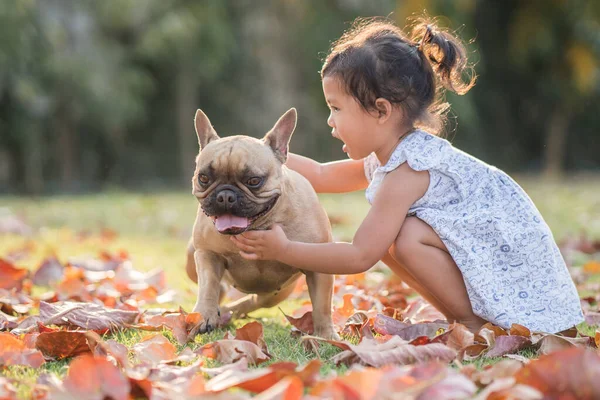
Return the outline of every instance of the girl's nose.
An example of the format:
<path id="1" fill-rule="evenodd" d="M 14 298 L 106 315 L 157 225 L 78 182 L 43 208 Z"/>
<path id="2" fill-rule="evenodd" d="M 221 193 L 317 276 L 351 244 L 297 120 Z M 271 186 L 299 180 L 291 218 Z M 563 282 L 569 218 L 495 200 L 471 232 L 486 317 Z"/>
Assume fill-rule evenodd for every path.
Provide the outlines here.
<path id="1" fill-rule="evenodd" d="M 329 126 L 331 127 L 334 128 L 333 117 L 332 113 L 331 112 L 327 120 L 328 127 Z"/>

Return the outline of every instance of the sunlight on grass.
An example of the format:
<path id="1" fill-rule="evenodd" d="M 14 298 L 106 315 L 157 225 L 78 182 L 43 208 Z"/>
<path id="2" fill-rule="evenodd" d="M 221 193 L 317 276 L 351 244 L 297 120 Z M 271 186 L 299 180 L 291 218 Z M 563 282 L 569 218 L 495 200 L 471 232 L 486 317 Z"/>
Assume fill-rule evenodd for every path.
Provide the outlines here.
<path id="1" fill-rule="evenodd" d="M 63 263 L 74 257 L 96 257 L 101 249 L 115 253 L 123 250 L 128 253 L 135 269 L 147 272 L 157 268 L 164 269 L 169 287 L 175 289 L 178 295 L 177 303 L 159 305 L 174 310 L 181 306 L 187 311 L 191 311 L 196 298 L 196 286 L 184 272 L 186 244 L 195 218 L 197 202 L 186 190 L 178 193 L 155 193 L 149 194 L 114 192 L 83 196 L 60 196 L 48 198 L 30 198 L 8 197 L 0 198 L 0 205 L 21 218 L 34 229 L 35 238 L 31 240 L 20 236 L 3 235 L 0 244 L 0 255 L 27 249 L 30 254 L 16 262 L 18 266 L 34 269 L 47 257 L 54 255 Z M 517 179 L 531 196 L 551 228 L 557 241 L 584 232 L 592 238 L 600 238 L 600 176 L 586 181 L 575 179 L 560 183 L 542 182 L 532 177 Z M 260 366 L 283 360 L 296 362 L 301 365 L 317 357 L 324 363 L 320 371 L 325 374 L 332 371 L 343 372 L 347 370 L 346 366 L 337 367 L 329 360 L 341 350 L 328 344 L 321 344 L 317 355 L 306 350 L 300 340 L 290 335 L 291 327 L 281 311 L 290 315 L 301 306 L 302 300 L 288 300 L 275 307 L 256 311 L 246 318 L 235 321 L 229 326 L 197 337 L 195 342 L 186 344 L 194 351 L 205 344 L 222 338 L 226 331 L 234 333 L 236 328 L 255 320 L 263 323 L 265 339 L 273 359 Z M 335 239 L 349 241 L 369 209 L 363 192 L 341 195 L 321 195 L 320 200 L 331 218 Z M 63 376 L 66 371 L 67 361 L 45 363 L 39 370 L 15 366 L 4 369 L 2 375 L 18 380 L 19 397 L 27 396 L 40 373 L 47 372 Z M 143 336 L 156 333 L 134 330 L 123 330 L 105 336 L 105 340 L 113 339 L 129 347 L 140 341 Z M 479 368 L 498 362 L 496 358 L 482 358 L 472 362 Z M 582 333 L 594 336 L 597 327 L 583 323 L 578 327 Z M 170 331 L 164 329 L 163 333 L 180 351 L 184 346 L 177 343 Z M 528 358 L 536 357 L 534 350 L 524 350 L 518 354 Z M 212 367 L 219 364 L 209 360 L 205 366 Z M 574 260 L 581 266 L 585 258 Z"/>

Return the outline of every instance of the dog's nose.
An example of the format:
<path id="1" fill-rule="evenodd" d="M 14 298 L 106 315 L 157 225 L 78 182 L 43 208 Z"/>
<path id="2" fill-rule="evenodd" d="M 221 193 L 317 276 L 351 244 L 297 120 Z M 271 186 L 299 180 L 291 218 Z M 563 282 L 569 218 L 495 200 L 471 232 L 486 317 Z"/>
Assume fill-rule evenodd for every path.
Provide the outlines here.
<path id="1" fill-rule="evenodd" d="M 237 197 L 235 193 L 231 190 L 226 189 L 219 192 L 216 199 L 219 204 L 226 206 L 230 206 L 234 205 L 237 201 Z"/>

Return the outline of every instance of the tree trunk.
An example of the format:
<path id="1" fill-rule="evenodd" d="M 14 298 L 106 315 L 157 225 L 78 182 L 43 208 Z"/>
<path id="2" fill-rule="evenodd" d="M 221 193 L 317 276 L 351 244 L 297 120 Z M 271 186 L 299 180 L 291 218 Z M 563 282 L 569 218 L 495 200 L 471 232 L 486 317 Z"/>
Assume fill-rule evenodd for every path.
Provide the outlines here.
<path id="1" fill-rule="evenodd" d="M 548 129 L 546 139 L 544 157 L 544 177 L 551 179 L 557 179 L 563 176 L 564 170 L 564 166 L 565 148 L 569 122 L 569 111 L 563 106 L 557 106 L 550 116 Z"/>
<path id="2" fill-rule="evenodd" d="M 78 178 L 78 162 L 77 151 L 79 147 L 73 124 L 71 121 L 65 106 L 59 108 L 57 115 L 56 126 L 57 128 L 55 132 L 58 136 L 56 142 L 58 159 L 60 171 L 60 183 L 62 190 L 69 191 L 73 189 Z"/>
<path id="3" fill-rule="evenodd" d="M 42 194 L 44 187 L 42 153 L 43 144 L 42 142 L 43 138 L 39 127 L 31 126 L 24 143 L 24 165 L 25 169 L 24 176 L 24 192 L 30 195 L 38 195 Z"/>

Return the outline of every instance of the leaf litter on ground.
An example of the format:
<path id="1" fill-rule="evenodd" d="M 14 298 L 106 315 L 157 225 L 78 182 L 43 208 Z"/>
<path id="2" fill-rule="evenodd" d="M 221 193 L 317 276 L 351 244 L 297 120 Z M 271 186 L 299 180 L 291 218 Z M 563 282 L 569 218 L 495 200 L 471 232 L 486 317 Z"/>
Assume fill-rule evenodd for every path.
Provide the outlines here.
<path id="1" fill-rule="evenodd" d="M 335 398 L 378 399 L 401 397 L 415 399 L 510 399 L 556 398 L 560 395 L 591 399 L 600 397 L 600 358 L 598 351 L 600 332 L 581 329 L 573 336 L 533 332 L 516 324 L 506 329 L 486 323 L 475 335 L 460 324 L 447 322 L 441 314 L 399 281 L 383 278 L 382 271 L 336 278 L 333 319 L 336 329 L 344 339 L 336 341 L 314 337 L 311 309 L 305 282 L 299 281 L 292 296 L 305 302 L 291 315 L 283 314 L 290 325 L 289 333 L 297 343 L 315 351 L 316 358 L 301 365 L 289 360 L 277 360 L 270 354 L 261 322 L 253 321 L 212 341 L 198 345 L 194 329 L 202 316 L 181 309 L 173 310 L 147 308 L 153 304 L 165 304 L 176 293 L 167 288 L 164 272 L 157 270 L 146 273 L 135 270 L 126 251 L 111 253 L 102 249 L 96 258 L 80 258 L 62 261 L 55 256 L 48 257 L 35 269 L 16 266 L 21 253 L 13 252 L 11 257 L 0 258 L 0 367 L 4 372 L 19 366 L 38 368 L 62 359 L 68 362 L 65 376 L 50 372 L 40 372 L 32 391 L 36 399 L 172 398 L 191 399 L 199 396 L 214 398 L 301 399 Z M 589 322 L 600 321 L 599 296 L 588 296 L 581 301 Z M 18 398 L 18 379 L 0 376 L 0 398 Z M 127 345 L 105 337 L 126 331 L 141 332 L 135 342 Z M 330 360 L 319 360 L 319 346 L 327 342 L 341 350 Z M 568 242 L 568 250 L 597 251 L 595 241 Z M 346 373 L 319 374 L 324 362 L 348 366 Z M 592 260 L 575 273 L 589 276 L 600 272 Z M 34 296 L 34 287 L 42 287 L 50 290 Z M 478 367 L 477 362 L 496 360 Z M 579 289 L 588 282 L 581 278 Z M 230 321 L 224 316 L 223 325 Z"/>

